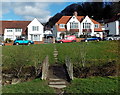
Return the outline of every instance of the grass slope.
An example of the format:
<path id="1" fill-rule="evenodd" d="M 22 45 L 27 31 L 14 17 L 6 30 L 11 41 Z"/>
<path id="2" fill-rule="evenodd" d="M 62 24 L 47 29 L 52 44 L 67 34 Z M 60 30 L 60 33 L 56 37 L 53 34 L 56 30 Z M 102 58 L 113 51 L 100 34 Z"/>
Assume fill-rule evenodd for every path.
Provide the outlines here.
<path id="1" fill-rule="evenodd" d="M 21 83 L 12 85 L 3 86 L 2 90 L 3 94 L 6 93 L 27 93 L 25 94 L 30 93 L 45 93 L 47 95 L 49 93 L 54 93 L 54 90 L 53 89 L 48 87 L 46 81 L 41 80 L 39 79 L 35 79 L 35 80 L 28 82 Z"/>
<path id="2" fill-rule="evenodd" d="M 80 78 L 80 79 L 78 78 L 74 79 L 71 83 L 71 85 L 66 88 L 65 89 L 66 93 L 75 93 L 73 94 L 82 93 L 87 93 L 87 95 L 90 93 L 102 93 L 100 94 L 109 93 L 113 93 L 113 95 L 117 95 L 114 93 L 118 93 L 119 90 L 118 89 L 119 85 L 118 87 L 119 84 L 118 83 L 120 82 L 120 78 L 119 81 L 117 77 L 107 77 L 109 78 L 101 77 L 92 77 L 90 78 Z"/>

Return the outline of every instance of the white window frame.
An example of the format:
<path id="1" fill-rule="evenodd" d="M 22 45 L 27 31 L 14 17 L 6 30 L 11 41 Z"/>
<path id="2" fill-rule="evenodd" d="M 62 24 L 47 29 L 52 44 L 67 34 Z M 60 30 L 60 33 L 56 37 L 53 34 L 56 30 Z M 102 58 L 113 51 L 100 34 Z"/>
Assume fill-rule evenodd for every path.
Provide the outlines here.
<path id="1" fill-rule="evenodd" d="M 39 31 L 39 26 L 32 26 L 32 31 Z"/>
<path id="2" fill-rule="evenodd" d="M 60 29 L 61 28 L 65 28 L 65 24 L 59 24 Z"/>
<path id="3" fill-rule="evenodd" d="M 99 24 L 95 24 L 95 28 L 99 28 Z"/>
<path id="4" fill-rule="evenodd" d="M 91 29 L 91 23 L 83 23 L 83 29 Z"/>
<path id="5" fill-rule="evenodd" d="M 78 29 L 79 27 L 78 28 L 78 23 L 76 22 L 70 22 L 70 29 Z"/>
<path id="6" fill-rule="evenodd" d="M 7 32 L 13 32 L 13 29 L 7 29 Z"/>
<path id="7" fill-rule="evenodd" d="M 15 32 L 21 32 L 23 30 L 19 28 L 20 29 L 15 29 Z"/>

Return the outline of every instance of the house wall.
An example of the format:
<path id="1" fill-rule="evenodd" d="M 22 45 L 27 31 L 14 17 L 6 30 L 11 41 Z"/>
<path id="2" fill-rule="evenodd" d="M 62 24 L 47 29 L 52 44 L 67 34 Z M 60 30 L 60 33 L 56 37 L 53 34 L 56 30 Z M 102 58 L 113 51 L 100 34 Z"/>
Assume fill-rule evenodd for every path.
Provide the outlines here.
<path id="1" fill-rule="evenodd" d="M 10 38 L 11 40 L 15 40 L 19 35 L 20 37 L 22 33 L 22 29 L 21 28 L 21 32 L 16 32 L 16 29 L 5 29 L 4 32 L 4 41 L 6 38 Z M 8 30 L 12 30 L 12 32 L 8 32 Z"/>
<path id="2" fill-rule="evenodd" d="M 78 28 L 80 33 L 80 23 L 76 17 L 74 16 L 68 21 L 67 26 L 67 31 L 71 30 L 70 29 L 70 24 L 71 22 L 75 22 L 78 23 Z"/>
<path id="3" fill-rule="evenodd" d="M 81 30 L 80 35 L 83 35 L 83 23 L 91 23 L 91 30 L 92 30 L 90 35 L 93 36 L 94 36 L 94 24 L 88 16 L 84 17 L 86 18 L 81 22 Z"/>
<path id="4" fill-rule="evenodd" d="M 120 34 L 119 31 L 119 21 L 114 21 L 116 22 L 112 22 L 105 24 L 105 30 L 109 30 L 109 35 L 119 35 Z"/>
<path id="5" fill-rule="evenodd" d="M 39 41 L 42 41 L 43 35 L 44 37 L 43 28 L 44 28 L 42 24 L 35 18 L 27 27 L 28 27 L 28 40 L 32 40 L 31 37 L 31 35 L 40 35 L 40 37 Z M 33 29 L 33 26 L 38 26 L 39 28 L 39 30 L 37 31 L 33 31 L 32 27 Z M 35 41 L 34 38 L 33 41 Z"/>

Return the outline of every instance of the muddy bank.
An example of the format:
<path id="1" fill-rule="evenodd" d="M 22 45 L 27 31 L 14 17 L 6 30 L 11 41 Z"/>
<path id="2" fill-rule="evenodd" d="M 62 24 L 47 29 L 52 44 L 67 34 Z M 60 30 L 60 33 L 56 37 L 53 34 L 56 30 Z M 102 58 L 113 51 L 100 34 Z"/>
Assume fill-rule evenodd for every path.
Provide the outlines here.
<path id="1" fill-rule="evenodd" d="M 74 72 L 74 77 L 81 78 L 85 78 L 93 76 L 116 76 L 120 75 L 120 64 L 117 64 L 113 62 L 108 62 L 110 63 L 107 63 L 101 66 L 93 66 L 95 65 L 88 67 L 77 67 L 75 65 L 73 70 Z"/>
<path id="2" fill-rule="evenodd" d="M 43 69 L 39 68 L 37 70 L 34 66 L 30 66 L 28 67 L 24 67 L 21 71 L 20 73 L 19 71 L 19 75 L 18 77 L 18 72 L 16 72 L 16 70 L 12 68 L 6 69 L 2 69 L 2 85 L 13 84 L 14 84 L 18 83 L 32 80 L 38 77 L 41 77 L 41 70 Z"/>

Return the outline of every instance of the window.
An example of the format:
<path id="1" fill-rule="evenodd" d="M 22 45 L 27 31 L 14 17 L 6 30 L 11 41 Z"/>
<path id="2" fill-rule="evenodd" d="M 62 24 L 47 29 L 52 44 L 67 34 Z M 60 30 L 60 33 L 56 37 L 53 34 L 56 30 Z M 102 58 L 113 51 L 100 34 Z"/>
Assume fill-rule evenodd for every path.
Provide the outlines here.
<path id="1" fill-rule="evenodd" d="M 108 27 L 108 23 L 106 26 Z"/>
<path id="2" fill-rule="evenodd" d="M 60 24 L 59 27 L 61 28 L 65 28 L 65 24 Z"/>
<path id="3" fill-rule="evenodd" d="M 71 22 L 70 24 L 70 28 L 73 29 L 78 29 L 78 23 L 74 22 Z"/>
<path id="4" fill-rule="evenodd" d="M 33 26 L 32 29 L 34 31 L 39 31 L 39 26 Z"/>
<path id="5" fill-rule="evenodd" d="M 91 23 L 83 23 L 83 29 L 91 29 Z"/>
<path id="6" fill-rule="evenodd" d="M 95 28 L 99 28 L 99 24 L 95 24 Z"/>
<path id="7" fill-rule="evenodd" d="M 40 39 L 40 35 L 34 35 L 34 41 L 39 41 Z"/>
<path id="8" fill-rule="evenodd" d="M 21 29 L 15 29 L 16 32 L 21 32 L 23 30 Z"/>
<path id="9" fill-rule="evenodd" d="M 7 29 L 7 32 L 13 32 L 13 30 L 11 29 Z"/>

